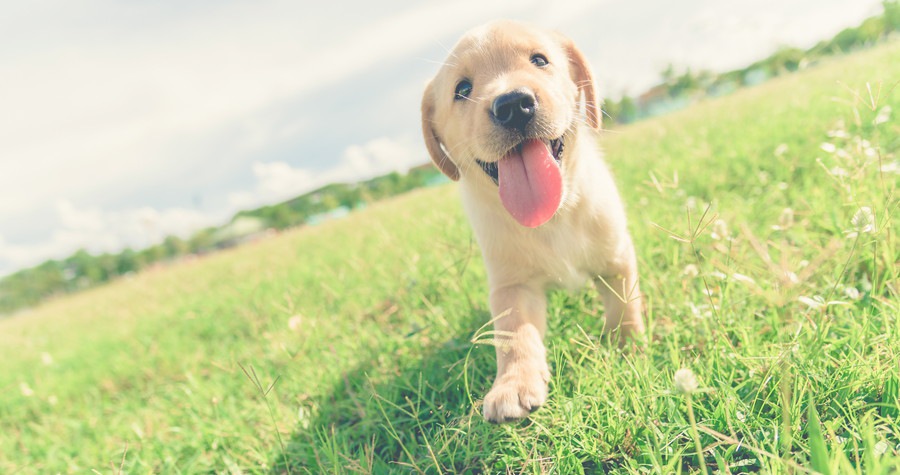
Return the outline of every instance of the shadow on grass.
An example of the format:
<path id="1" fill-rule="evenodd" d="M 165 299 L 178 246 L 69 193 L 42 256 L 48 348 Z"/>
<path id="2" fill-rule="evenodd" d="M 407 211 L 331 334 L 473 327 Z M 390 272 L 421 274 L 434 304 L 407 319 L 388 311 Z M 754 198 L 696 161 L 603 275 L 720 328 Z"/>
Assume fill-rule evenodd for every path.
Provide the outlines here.
<path id="1" fill-rule="evenodd" d="M 438 342 L 419 334 L 410 335 L 405 341 L 372 351 L 372 359 L 342 375 L 341 380 L 326 396 L 311 402 L 310 419 L 302 420 L 286 445 L 286 453 L 276 452 L 272 456 L 273 473 L 382 473 L 396 471 L 469 473 L 487 470 L 485 456 L 491 454 L 490 425 L 480 416 L 480 404 L 475 403 L 489 390 L 495 366 L 492 347 L 474 346 L 470 341 L 472 332 L 460 332 Z M 487 314 L 472 316 L 470 328 L 476 328 L 490 318 Z"/>

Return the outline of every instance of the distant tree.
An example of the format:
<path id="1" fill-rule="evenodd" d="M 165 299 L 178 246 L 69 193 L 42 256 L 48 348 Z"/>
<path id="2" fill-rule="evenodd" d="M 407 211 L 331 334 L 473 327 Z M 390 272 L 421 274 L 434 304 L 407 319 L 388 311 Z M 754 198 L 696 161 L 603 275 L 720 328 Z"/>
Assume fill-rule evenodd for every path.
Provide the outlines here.
<path id="1" fill-rule="evenodd" d="M 900 30 L 900 1 L 896 0 L 885 0 L 882 4 L 884 10 L 883 17 L 884 32 L 887 33 Z"/>
<path id="2" fill-rule="evenodd" d="M 638 110 L 637 106 L 632 98 L 626 95 L 620 99 L 618 106 L 619 110 L 618 121 L 621 123 L 630 123 L 638 119 Z"/>

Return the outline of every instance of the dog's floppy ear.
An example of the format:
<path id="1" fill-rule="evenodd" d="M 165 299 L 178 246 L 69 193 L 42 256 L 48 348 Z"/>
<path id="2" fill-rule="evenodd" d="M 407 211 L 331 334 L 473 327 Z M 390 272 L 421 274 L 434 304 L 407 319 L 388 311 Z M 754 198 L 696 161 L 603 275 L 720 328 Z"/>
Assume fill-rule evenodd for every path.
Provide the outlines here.
<path id="1" fill-rule="evenodd" d="M 571 39 L 562 36 L 561 41 L 569 59 L 571 75 L 573 80 L 584 97 L 587 120 L 591 127 L 599 129 L 601 125 L 601 109 L 596 96 L 596 86 L 590 66 L 583 54 L 575 45 Z"/>
<path id="2" fill-rule="evenodd" d="M 434 99 L 432 91 L 432 84 L 430 81 L 424 92 L 421 107 L 422 130 L 427 150 L 436 166 L 447 176 L 454 181 L 459 181 L 459 171 L 457 167 L 451 160 L 442 147 L 439 138 L 436 134 L 433 127 L 434 103 Z"/>

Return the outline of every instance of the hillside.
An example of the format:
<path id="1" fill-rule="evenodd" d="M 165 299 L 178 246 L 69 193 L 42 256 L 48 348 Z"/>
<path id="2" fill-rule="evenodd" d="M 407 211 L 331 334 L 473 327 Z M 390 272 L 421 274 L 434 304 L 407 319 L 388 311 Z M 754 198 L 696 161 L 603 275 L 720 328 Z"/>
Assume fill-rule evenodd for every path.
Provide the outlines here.
<path id="1" fill-rule="evenodd" d="M 598 340 L 603 313 L 596 292 L 551 295 L 548 349 L 554 377 L 547 406 L 519 425 L 492 426 L 480 417 L 480 400 L 493 380 L 493 347 L 472 343 L 488 316 L 484 270 L 453 185 L 419 190 L 374 204 L 319 226 L 291 230 L 240 247 L 144 271 L 104 286 L 48 302 L 23 315 L 0 321 L 0 473 L 106 472 L 151 473 L 332 473 L 438 472 L 695 473 L 705 466 L 724 472 L 801 473 L 807 469 L 833 473 L 885 473 L 900 468 L 900 301 L 897 297 L 900 254 L 896 230 L 900 99 L 900 43 L 894 41 L 863 52 L 824 61 L 817 67 L 603 134 L 601 140 L 628 207 L 647 297 L 650 338 L 623 352 Z M 675 391 L 672 374 L 680 368 L 693 369 L 703 390 L 687 398 Z M 705 450 L 704 465 L 695 455 L 694 428 Z"/>

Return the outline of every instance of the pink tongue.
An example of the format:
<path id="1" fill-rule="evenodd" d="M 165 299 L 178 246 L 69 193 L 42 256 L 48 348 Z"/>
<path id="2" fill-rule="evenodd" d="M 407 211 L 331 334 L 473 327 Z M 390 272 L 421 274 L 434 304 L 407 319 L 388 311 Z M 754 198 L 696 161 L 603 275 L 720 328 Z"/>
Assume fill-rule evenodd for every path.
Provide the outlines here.
<path id="1" fill-rule="evenodd" d="M 508 212 L 523 226 L 534 228 L 543 224 L 553 216 L 560 205 L 562 193 L 562 179 L 559 167 L 547 145 L 542 141 L 532 139 L 523 144 L 521 153 L 514 151 L 499 161 L 499 193 L 501 201 Z"/>

